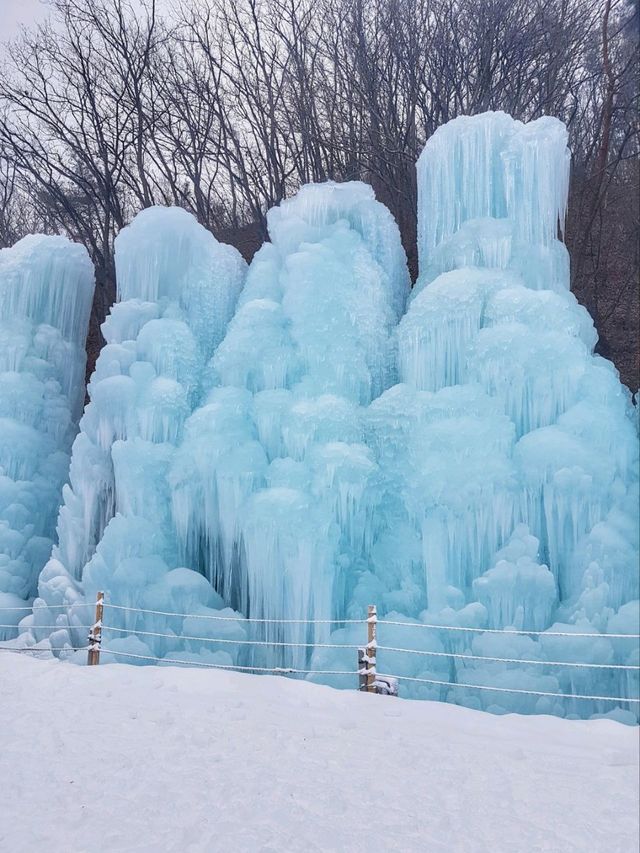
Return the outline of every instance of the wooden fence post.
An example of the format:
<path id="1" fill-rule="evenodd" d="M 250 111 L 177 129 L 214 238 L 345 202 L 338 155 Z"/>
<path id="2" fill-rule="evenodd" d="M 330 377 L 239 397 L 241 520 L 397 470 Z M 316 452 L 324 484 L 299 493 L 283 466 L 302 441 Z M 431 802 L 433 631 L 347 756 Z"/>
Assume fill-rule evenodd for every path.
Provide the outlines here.
<path id="1" fill-rule="evenodd" d="M 100 660 L 101 635 L 102 625 L 104 596 L 102 591 L 98 591 L 96 599 L 95 622 L 89 633 L 89 644 L 87 665 L 98 665 Z"/>
<path id="2" fill-rule="evenodd" d="M 376 687 L 376 662 L 377 610 L 376 605 L 368 605 L 368 612 L 367 626 L 368 630 L 368 640 L 366 648 L 366 668 L 367 672 L 366 679 L 366 688 L 367 692 L 377 692 Z"/>

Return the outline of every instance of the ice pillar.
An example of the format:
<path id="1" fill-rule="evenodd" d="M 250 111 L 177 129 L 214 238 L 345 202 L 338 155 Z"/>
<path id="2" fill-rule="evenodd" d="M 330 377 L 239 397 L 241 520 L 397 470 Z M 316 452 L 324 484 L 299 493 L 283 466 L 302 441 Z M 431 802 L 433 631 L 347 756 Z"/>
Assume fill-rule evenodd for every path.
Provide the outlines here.
<path id="1" fill-rule="evenodd" d="M 38 575 L 51 551 L 62 488 L 68 477 L 70 451 L 84 399 L 85 343 L 94 287 L 93 267 L 85 248 L 62 237 L 36 235 L 23 238 L 14 247 L 0 251 L 0 604 L 17 607 L 35 594 Z M 0 610 L 1 622 L 17 621 L 26 612 Z M 16 634 L 14 629 L 0 629 L 0 638 Z"/>
<path id="2" fill-rule="evenodd" d="M 199 402 L 204 367 L 222 337 L 242 287 L 246 266 L 236 249 L 220 243 L 187 212 L 178 208 L 149 208 L 138 215 L 116 238 L 115 251 L 118 299 L 102 327 L 106 343 L 98 359 L 88 390 L 90 399 L 80 424 L 81 430 L 73 446 L 70 483 L 58 519 L 58 543 L 39 580 L 39 597 L 29 628 L 38 640 L 40 623 L 58 624 L 51 642 L 60 647 L 74 638 L 75 613 L 87 594 L 90 599 L 98 588 L 108 593 L 114 602 L 135 607 L 154 601 L 157 609 L 199 604 L 205 606 L 216 602 L 214 593 L 201 577 L 181 570 L 170 511 L 171 499 L 167 476 L 186 419 Z M 46 613 L 47 604 L 69 604 L 69 611 Z M 166 642 L 150 644 L 157 655 L 171 650 Z"/>
<path id="3" fill-rule="evenodd" d="M 291 620 L 338 619 L 344 614 L 349 588 L 369 550 L 374 480 L 378 469 L 366 444 L 362 410 L 396 379 L 392 331 L 403 309 L 410 281 L 396 223 L 368 186 L 358 183 L 308 185 L 267 215 L 271 241 L 260 250 L 252 262 L 237 313 L 211 363 L 211 389 L 203 407 L 190 418 L 172 470 L 174 518 L 190 565 L 200 565 L 217 590 L 252 618 L 286 620 L 281 624 L 266 622 L 259 636 L 275 643 L 299 643 L 295 646 L 275 645 L 268 660 L 303 667 L 312 644 L 328 633 L 329 625 L 311 625 Z"/>

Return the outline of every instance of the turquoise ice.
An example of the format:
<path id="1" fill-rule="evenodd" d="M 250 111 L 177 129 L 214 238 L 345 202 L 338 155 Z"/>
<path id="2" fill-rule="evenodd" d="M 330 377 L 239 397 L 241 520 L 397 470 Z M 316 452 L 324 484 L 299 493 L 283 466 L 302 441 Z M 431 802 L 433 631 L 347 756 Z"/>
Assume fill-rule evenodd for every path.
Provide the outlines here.
<path id="1" fill-rule="evenodd" d="M 118 299 L 102 327 L 105 342 L 88 387 L 89 398 L 73 448 L 70 477 L 58 519 L 58 541 L 40 576 L 33 614 L 22 623 L 38 642 L 47 636 L 53 648 L 66 657 L 68 650 L 85 644 L 86 630 L 79 627 L 89 620 L 98 589 L 106 591 L 112 601 L 127 607 L 198 613 L 224 609 L 224 603 L 204 578 L 180 563 L 170 512 L 171 498 L 167 475 L 182 437 L 184 423 L 201 399 L 205 367 L 232 316 L 247 268 L 237 250 L 219 242 L 182 208 L 151 208 L 142 212 L 117 236 L 115 249 Z M 193 634 L 186 619 L 138 617 L 128 611 L 111 612 L 107 647 L 114 653 L 190 658 L 190 645 L 167 638 L 145 637 L 145 641 L 128 636 L 132 630 L 169 634 Z M 210 646 L 201 654 L 219 663 L 233 663 L 233 656 Z M 235 621 L 222 622 L 223 634 L 243 636 Z"/>
<path id="2" fill-rule="evenodd" d="M 94 287 L 93 267 L 85 249 L 62 237 L 27 236 L 11 248 L 0 250 L 0 609 L 0 624 L 14 626 L 28 611 L 20 610 L 35 594 L 38 575 L 51 551 L 62 488 L 67 478 L 70 452 L 84 400 L 85 344 Z M 16 635 L 15 627 L 0 627 L 0 640 Z"/>
<path id="3" fill-rule="evenodd" d="M 638 437 L 631 399 L 611 364 L 593 353 L 598 338 L 591 319 L 569 290 L 569 256 L 561 239 L 567 201 L 569 158 L 565 126 L 548 116 L 524 125 L 499 112 L 455 119 L 431 136 L 418 163 L 420 276 L 412 292 L 397 224 L 369 187 L 358 182 L 311 184 L 267 213 L 269 239 L 246 270 L 236 251 L 221 245 L 182 210 L 145 210 L 116 240 L 119 300 L 103 327 L 107 345 L 96 365 L 58 521 L 58 543 L 40 577 L 33 615 L 22 623 L 27 637 L 49 640 L 60 655 L 83 639 L 79 628 L 98 589 L 132 611 L 110 612 L 105 651 L 126 660 L 176 659 L 301 670 L 355 670 L 355 651 L 321 647 L 323 643 L 360 645 L 366 609 L 373 602 L 387 623 L 379 628 L 379 670 L 400 676 L 403 695 L 441 699 L 493 710 L 632 718 L 629 703 L 565 698 L 559 694 L 632 697 L 638 692 L 638 642 L 613 635 L 638 633 Z M 230 618 L 206 633 L 203 620 L 136 613 L 135 608 L 201 615 L 227 612 Z M 336 677 L 330 683 L 353 688 L 354 677 Z"/>

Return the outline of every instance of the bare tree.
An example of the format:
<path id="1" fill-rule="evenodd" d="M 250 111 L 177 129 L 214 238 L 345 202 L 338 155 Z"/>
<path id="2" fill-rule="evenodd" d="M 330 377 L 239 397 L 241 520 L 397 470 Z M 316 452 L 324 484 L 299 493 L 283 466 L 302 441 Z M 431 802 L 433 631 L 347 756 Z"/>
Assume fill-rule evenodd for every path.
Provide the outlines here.
<path id="1" fill-rule="evenodd" d="M 214 233 L 256 244 L 266 237 L 265 212 L 308 180 L 367 180 L 398 221 L 413 274 L 417 273 L 415 160 L 435 128 L 458 115 L 502 109 L 523 120 L 554 113 L 568 124 L 573 160 L 567 238 L 573 261 L 572 286 L 597 319 L 602 352 L 617 359 L 626 381 L 636 386 L 638 309 L 634 286 L 638 272 L 637 0 L 233 0 L 184 0 L 169 21 L 161 18 L 151 0 L 51 0 L 56 21 L 29 32 L 11 46 L 0 88 L 0 239 L 5 245 L 32 228 L 65 232 L 86 245 L 96 263 L 98 286 L 92 326 L 94 346 L 98 345 L 98 325 L 114 295 L 112 239 L 140 208 L 156 203 L 183 205 Z"/>

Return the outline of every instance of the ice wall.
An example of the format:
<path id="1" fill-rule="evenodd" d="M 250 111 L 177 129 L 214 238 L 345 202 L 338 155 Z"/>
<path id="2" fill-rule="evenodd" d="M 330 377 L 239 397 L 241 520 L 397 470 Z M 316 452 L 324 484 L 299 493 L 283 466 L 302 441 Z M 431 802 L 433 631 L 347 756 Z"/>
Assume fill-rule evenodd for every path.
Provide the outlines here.
<path id="1" fill-rule="evenodd" d="M 20 607 L 35 594 L 38 574 L 49 557 L 62 488 L 68 477 L 69 455 L 84 397 L 85 343 L 94 287 L 93 268 L 85 248 L 62 237 L 35 235 L 24 238 L 11 248 L 0 250 L 0 607 Z M 0 622 L 8 625 L 26 614 L 15 610 L 0 611 Z M 17 630 L 0 626 L 0 640 L 14 636 Z"/>
<path id="2" fill-rule="evenodd" d="M 409 279 L 398 229 L 387 209 L 376 201 L 371 188 L 359 183 L 309 185 L 267 214 L 271 242 L 262 247 L 252 262 L 236 315 L 209 366 L 210 391 L 203 405 L 189 419 L 171 471 L 173 514 L 186 564 L 199 567 L 220 594 L 249 617 L 275 620 L 336 619 L 343 615 L 352 588 L 372 546 L 370 520 L 379 494 L 375 486 L 378 468 L 365 441 L 364 411 L 369 403 L 396 379 L 393 331 L 407 298 Z M 309 657 L 309 645 L 327 637 L 329 626 L 267 623 L 257 636 L 275 646 L 259 648 L 253 659 L 303 668 Z"/>
<path id="3" fill-rule="evenodd" d="M 631 696 L 638 690 L 632 671 L 544 666 L 535 661 L 568 661 L 638 665 L 637 640 L 608 640 L 606 634 L 621 624 L 637 635 L 638 557 L 638 443 L 629 396 L 612 364 L 592 354 L 597 338 L 591 319 L 570 292 L 567 250 L 557 237 L 564 220 L 569 160 L 566 130 L 559 121 L 547 117 L 524 125 L 499 112 L 456 119 L 435 132 L 418 162 L 420 278 L 397 330 L 400 384 L 381 395 L 368 409 L 372 441 L 389 498 L 382 504 L 373 541 L 382 542 L 387 530 L 403 527 L 406 533 L 391 562 L 371 560 L 379 606 L 401 612 L 395 619 L 467 627 L 475 631 L 430 633 L 431 651 L 513 659 L 511 664 L 457 659 L 382 655 L 381 669 L 410 676 L 539 692 Z M 404 691 L 487 708 L 585 715 L 612 712 L 612 703 L 408 684 Z M 482 634 L 482 627 L 603 634 L 601 639 Z M 381 644 L 415 648 L 416 630 L 388 627 L 379 634 Z M 398 571 L 407 591 L 415 582 L 424 594 L 398 597 Z M 327 666 L 325 655 L 314 660 Z"/>
<path id="4" fill-rule="evenodd" d="M 54 649 L 84 644 L 87 632 L 74 628 L 88 618 L 84 601 L 94 602 L 97 589 L 108 591 L 110 600 L 126 607 L 197 613 L 225 607 L 205 579 L 181 565 L 170 513 L 171 499 L 167 477 L 187 418 L 200 401 L 205 366 L 224 333 L 244 281 L 246 265 L 235 248 L 221 244 L 189 214 L 180 208 L 147 208 L 116 237 L 115 252 L 118 299 L 102 327 L 105 342 L 88 387 L 89 399 L 73 449 L 70 486 L 66 487 L 58 521 L 58 543 L 40 576 L 33 615 L 22 624 L 37 641 L 48 635 Z M 142 634 L 136 640 L 125 635 L 134 628 L 144 631 L 192 635 L 200 632 L 172 617 L 145 618 L 127 611 L 110 611 L 105 649 L 159 657 L 192 654 L 190 643 Z M 232 662 L 232 657 L 210 645 L 198 644 L 198 654 L 222 662 Z M 219 624 L 232 633 L 243 632 L 234 621 Z M 50 610 L 48 605 L 68 604 L 68 610 Z M 57 625 L 54 632 L 38 626 Z"/>
<path id="5" fill-rule="evenodd" d="M 107 344 L 96 366 L 58 522 L 59 542 L 41 576 L 33 615 L 23 623 L 33 641 L 47 635 L 58 650 L 83 641 L 87 604 L 99 588 L 122 606 L 194 613 L 196 620 L 112 610 L 105 648 L 113 655 L 140 654 L 139 660 L 174 658 L 251 666 L 354 670 L 354 649 L 316 647 L 330 636 L 332 644 L 362 645 L 362 627 L 344 621 L 364 618 L 369 602 L 394 625 L 379 626 L 379 670 L 403 677 L 403 695 L 434 698 L 495 710 L 586 716 L 608 713 L 629 720 L 631 707 L 602 700 L 564 699 L 559 693 L 630 697 L 638 694 L 637 669 L 593 669 L 583 663 L 637 667 L 638 643 L 616 634 L 638 633 L 638 438 L 630 400 L 611 363 L 593 354 L 597 338 L 592 320 L 569 291 L 569 258 L 560 236 L 566 205 L 569 156 L 564 125 L 548 117 L 524 125 L 499 112 L 452 121 L 431 137 L 418 164 L 420 276 L 407 304 L 409 280 L 397 225 L 369 187 L 359 183 L 309 185 L 268 214 L 270 241 L 256 254 L 246 276 L 237 252 L 221 246 L 183 211 L 145 211 L 117 238 L 116 255 L 120 300 L 103 326 Z M 197 617 L 225 609 L 231 618 L 208 633 Z M 259 642 L 225 647 L 224 638 Z M 331 682 L 353 688 L 352 676 Z M 47 605 L 67 604 L 61 615 Z"/>

